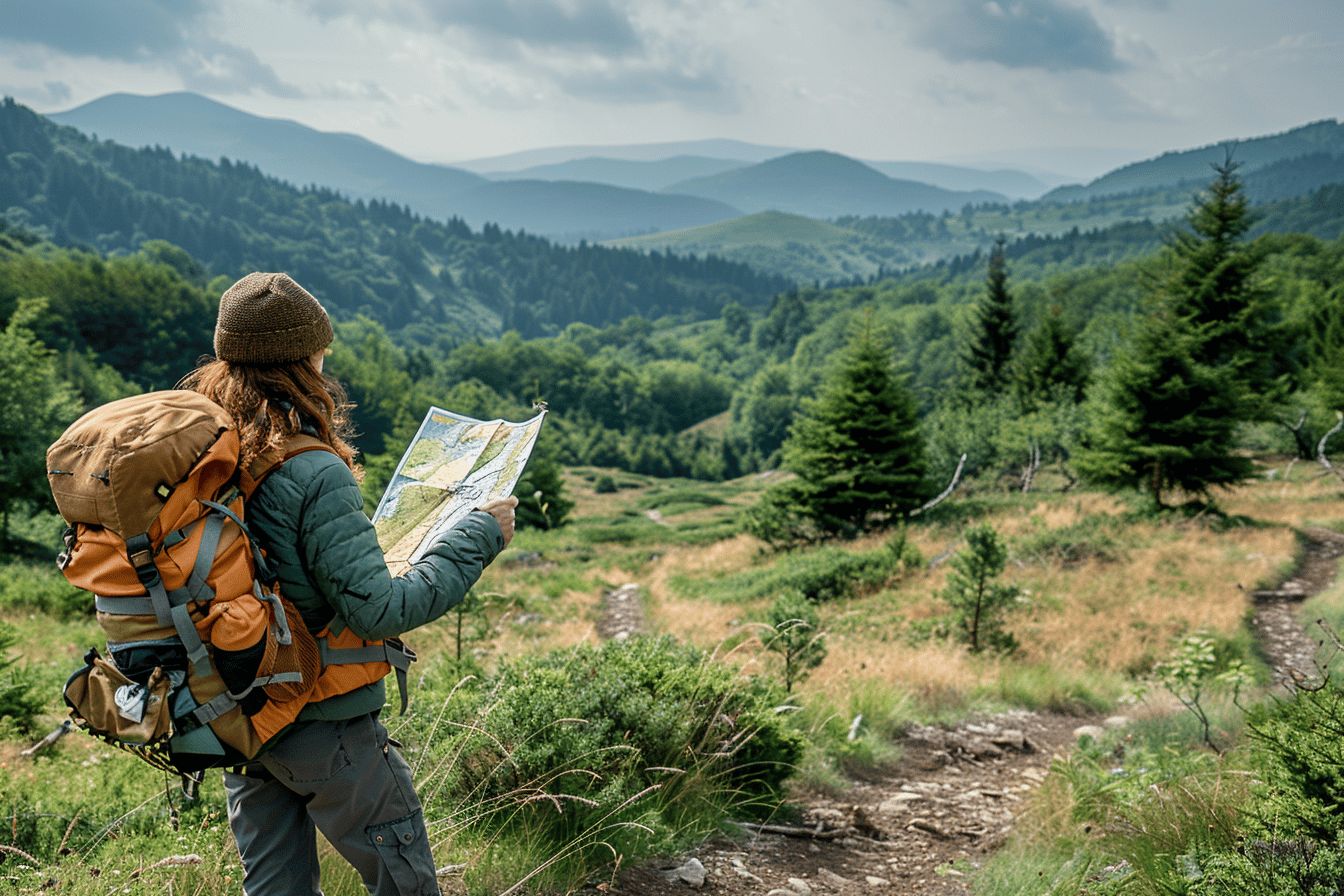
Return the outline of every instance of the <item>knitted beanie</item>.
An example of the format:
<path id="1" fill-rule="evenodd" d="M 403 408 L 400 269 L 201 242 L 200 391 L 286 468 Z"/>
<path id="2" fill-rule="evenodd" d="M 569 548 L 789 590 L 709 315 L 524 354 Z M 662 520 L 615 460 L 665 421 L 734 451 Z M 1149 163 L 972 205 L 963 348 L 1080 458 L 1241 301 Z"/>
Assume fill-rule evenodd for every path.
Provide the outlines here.
<path id="1" fill-rule="evenodd" d="M 221 297 L 214 339 L 215 357 L 233 363 L 264 365 L 297 361 L 312 356 L 333 341 L 333 330 L 327 314 L 317 300 L 287 274 L 253 272 L 238 280 Z"/>

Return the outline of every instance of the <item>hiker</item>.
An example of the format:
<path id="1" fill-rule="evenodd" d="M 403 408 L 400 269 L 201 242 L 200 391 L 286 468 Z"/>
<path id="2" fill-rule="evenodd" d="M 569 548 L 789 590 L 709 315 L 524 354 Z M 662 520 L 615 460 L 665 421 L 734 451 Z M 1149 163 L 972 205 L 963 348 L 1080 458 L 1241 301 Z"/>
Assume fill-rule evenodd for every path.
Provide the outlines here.
<path id="1" fill-rule="evenodd" d="M 409 768 L 378 717 L 385 703 L 384 660 L 396 666 L 397 636 L 442 616 L 459 602 L 513 535 L 516 497 L 483 505 L 433 544 L 407 574 L 392 579 L 362 502 L 345 391 L 323 372 L 323 358 L 334 336 L 328 316 L 316 299 L 285 273 L 251 273 L 234 284 L 222 295 L 214 338 L 215 356 L 185 377 L 181 385 L 213 400 L 234 417 L 241 441 L 241 467 L 246 470 L 268 456 L 285 458 L 267 471 L 246 506 L 249 528 L 278 574 L 280 593 L 297 607 L 309 631 L 350 632 L 378 654 L 378 663 L 325 666 L 313 697 L 292 726 L 275 737 L 254 761 L 225 771 L 229 819 L 244 867 L 244 891 L 251 896 L 320 893 L 316 833 L 317 829 L 359 873 L 371 894 L 439 894 L 426 826 Z"/>

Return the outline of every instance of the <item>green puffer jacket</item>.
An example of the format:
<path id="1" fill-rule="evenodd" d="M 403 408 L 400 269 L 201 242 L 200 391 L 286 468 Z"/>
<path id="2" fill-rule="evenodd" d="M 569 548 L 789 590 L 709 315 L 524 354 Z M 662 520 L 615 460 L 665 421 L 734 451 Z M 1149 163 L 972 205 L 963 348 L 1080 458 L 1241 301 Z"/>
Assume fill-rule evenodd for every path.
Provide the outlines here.
<path id="1" fill-rule="evenodd" d="M 316 632 L 335 619 L 364 639 L 374 640 L 397 636 L 437 619 L 461 602 L 484 569 L 505 546 L 498 522 L 488 513 L 474 512 L 437 542 L 411 570 L 397 579 L 390 576 L 372 524 L 364 514 L 361 494 L 353 474 L 335 454 L 325 451 L 308 451 L 292 458 L 266 477 L 247 505 L 248 527 L 266 553 L 279 577 L 281 593 L 298 608 L 310 630 Z M 352 718 L 383 707 L 386 689 L 381 681 L 349 693 L 306 706 L 298 720 Z"/>

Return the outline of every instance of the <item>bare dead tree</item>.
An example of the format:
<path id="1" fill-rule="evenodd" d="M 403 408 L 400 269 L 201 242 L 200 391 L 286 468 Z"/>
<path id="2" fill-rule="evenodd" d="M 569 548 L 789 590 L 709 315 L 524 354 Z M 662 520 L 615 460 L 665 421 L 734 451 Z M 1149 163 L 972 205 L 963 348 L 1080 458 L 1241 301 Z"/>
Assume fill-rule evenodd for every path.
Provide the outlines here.
<path id="1" fill-rule="evenodd" d="M 920 507 L 910 512 L 909 516 L 914 517 L 933 508 L 950 496 L 958 484 L 967 459 L 967 454 L 963 453 L 960 458 L 949 484 L 943 491 Z"/>
<path id="2" fill-rule="evenodd" d="M 1312 456 L 1312 447 L 1309 439 L 1303 428 L 1307 418 L 1307 411 L 1302 409 L 1296 423 L 1290 423 L 1288 419 L 1278 417 L 1277 422 L 1286 428 L 1293 436 L 1298 458 L 1309 460 Z"/>
<path id="3" fill-rule="evenodd" d="M 1344 428 L 1344 412 L 1336 411 L 1337 420 L 1336 424 L 1324 434 L 1318 443 L 1316 450 L 1316 458 L 1324 468 L 1344 481 L 1344 472 L 1334 466 L 1329 459 L 1326 452 L 1328 440 Z"/>
<path id="4" fill-rule="evenodd" d="M 1038 443 L 1033 442 L 1030 447 L 1028 455 L 1028 462 L 1023 473 L 1021 491 L 1025 493 L 1029 492 L 1033 484 L 1041 463 L 1041 451 Z"/>

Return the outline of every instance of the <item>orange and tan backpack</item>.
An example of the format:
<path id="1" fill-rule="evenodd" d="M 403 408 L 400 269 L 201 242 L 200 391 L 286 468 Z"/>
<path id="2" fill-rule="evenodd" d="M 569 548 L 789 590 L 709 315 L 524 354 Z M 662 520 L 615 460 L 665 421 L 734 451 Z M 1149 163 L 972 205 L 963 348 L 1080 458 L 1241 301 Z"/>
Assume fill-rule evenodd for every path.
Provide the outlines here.
<path id="1" fill-rule="evenodd" d="M 239 469 L 239 441 L 227 412 L 195 391 L 175 390 L 149 393 L 108 403 L 81 416 L 47 451 L 48 477 L 57 506 L 68 527 L 58 564 L 70 583 L 93 594 L 99 621 L 107 637 L 107 657 L 92 648 L 65 687 L 65 697 L 77 725 L 157 766 L 196 780 L 204 768 L 235 765 L 252 758 L 311 701 L 346 692 L 379 679 L 395 667 L 402 681 L 414 654 L 398 642 L 363 642 L 350 632 L 311 634 L 294 606 L 277 594 L 274 576 L 244 522 L 244 499 L 267 474 L 296 453 L 328 449 L 319 440 L 298 436 L 280 455 L 260 458 L 248 471 Z"/>

